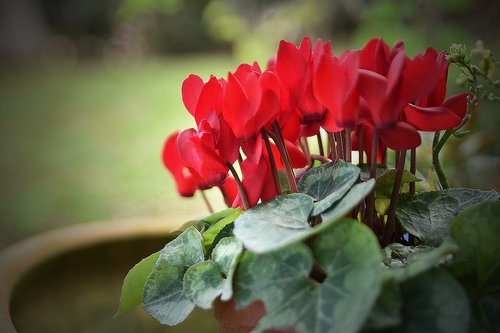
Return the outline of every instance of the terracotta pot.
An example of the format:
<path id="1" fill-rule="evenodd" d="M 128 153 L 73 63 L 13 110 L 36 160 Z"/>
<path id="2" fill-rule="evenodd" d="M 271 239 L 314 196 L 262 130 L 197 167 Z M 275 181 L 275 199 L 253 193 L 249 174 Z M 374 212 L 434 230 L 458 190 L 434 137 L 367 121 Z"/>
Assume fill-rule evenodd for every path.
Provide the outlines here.
<path id="1" fill-rule="evenodd" d="M 127 332 L 155 333 L 160 332 L 213 333 L 217 332 L 217 323 L 213 317 L 213 311 L 195 311 L 180 325 L 170 328 L 160 324 L 140 307 L 115 319 L 112 318 L 117 308 L 122 282 L 128 270 L 141 259 L 161 248 L 176 235 L 173 231 L 181 224 L 182 219 L 163 218 L 105 221 L 70 226 L 40 234 L 13 245 L 0 251 L 0 333 L 39 333 L 90 332 L 94 333 Z"/>
<path id="2" fill-rule="evenodd" d="M 215 317 L 219 322 L 219 333 L 248 333 L 257 326 L 258 322 L 266 313 L 264 305 L 262 302 L 258 301 L 251 304 L 246 308 L 239 310 L 236 309 L 234 301 L 232 299 L 226 302 L 218 300 L 215 303 Z M 290 329 L 274 329 L 270 330 L 266 330 L 265 333 L 294 333 L 294 330 Z"/>

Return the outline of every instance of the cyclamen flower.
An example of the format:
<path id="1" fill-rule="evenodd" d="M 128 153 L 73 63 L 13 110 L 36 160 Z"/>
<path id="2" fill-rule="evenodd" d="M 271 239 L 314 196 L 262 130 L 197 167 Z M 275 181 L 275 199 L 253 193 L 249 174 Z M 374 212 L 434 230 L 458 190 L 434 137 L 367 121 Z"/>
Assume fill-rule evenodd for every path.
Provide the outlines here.
<path id="1" fill-rule="evenodd" d="M 262 140 L 260 135 L 261 129 L 267 126 L 276 119 L 279 108 L 280 83 L 275 74 L 269 71 L 261 72 L 257 64 L 250 66 L 245 64 L 239 66 L 237 70 L 233 73 L 229 73 L 224 100 L 223 117 L 240 143 L 245 154 L 256 162 L 258 161 L 262 152 Z"/>
<path id="2" fill-rule="evenodd" d="M 430 94 L 417 100 L 415 103 L 411 103 L 406 106 L 404 110 L 405 116 L 405 120 L 419 130 L 426 131 L 433 131 L 450 129 L 459 125 L 465 115 L 467 107 L 467 93 L 460 93 L 449 97 L 445 99 L 446 95 L 446 88 L 448 73 L 448 68 L 449 64 L 445 58 L 445 52 L 443 51 L 438 54 L 434 49 L 428 49 L 426 54 L 435 60 L 439 70 L 439 78 L 433 90 Z"/>
<path id="3" fill-rule="evenodd" d="M 183 131 L 178 135 L 176 143 L 179 155 L 185 165 L 191 172 L 198 183 L 198 187 L 203 190 L 208 189 L 214 186 L 221 186 L 226 178 L 228 171 L 228 167 L 226 163 L 220 156 L 215 148 L 213 132 L 211 131 L 211 127 L 207 125 L 201 131 L 197 131 L 191 128 Z"/>
<path id="4" fill-rule="evenodd" d="M 438 79 L 438 68 L 434 59 L 428 54 L 423 55 L 419 54 L 411 61 L 405 54 L 402 42 L 397 42 L 390 51 L 387 45 L 381 39 L 372 39 L 360 52 L 360 68 L 357 88 L 360 95 L 360 117 L 362 122 L 373 128 L 387 147 L 396 150 L 401 150 L 414 148 L 421 144 L 421 140 L 416 128 L 405 122 L 401 118 L 404 109 L 407 104 L 428 95 L 435 85 Z"/>
<path id="5" fill-rule="evenodd" d="M 311 40 L 309 37 L 304 37 L 298 47 L 291 43 L 286 41 L 281 41 L 279 47 L 275 65 L 273 66 L 282 83 L 288 90 L 296 103 L 295 110 L 299 115 L 301 124 L 303 125 L 303 134 L 307 136 L 315 135 L 319 129 L 320 125 L 328 131 L 337 131 L 341 130 L 334 121 L 333 118 L 325 117 L 326 108 L 315 96 L 313 88 L 313 82 L 316 74 L 319 61 L 324 54 L 331 54 L 331 47 L 330 42 L 324 44 L 321 40 L 317 40 L 313 51 Z M 294 106 L 290 102 L 288 106 Z M 283 110 L 281 112 L 286 112 L 289 110 Z"/>
<path id="6" fill-rule="evenodd" d="M 176 143 L 179 132 L 177 131 L 169 136 L 165 142 L 162 152 L 162 159 L 165 166 L 171 173 L 174 178 L 179 194 L 184 197 L 189 197 L 193 196 L 198 187 L 198 185 L 192 173 L 185 165 L 181 159 L 178 151 Z"/>

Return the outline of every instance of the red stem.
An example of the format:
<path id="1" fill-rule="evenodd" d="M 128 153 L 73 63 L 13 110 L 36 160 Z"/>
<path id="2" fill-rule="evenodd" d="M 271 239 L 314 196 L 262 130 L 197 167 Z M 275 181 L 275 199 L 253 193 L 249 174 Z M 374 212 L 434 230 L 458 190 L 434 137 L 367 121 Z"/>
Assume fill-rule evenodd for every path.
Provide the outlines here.
<path id="1" fill-rule="evenodd" d="M 235 179 L 238 190 L 242 201 L 243 207 L 244 210 L 248 210 L 250 207 L 247 195 L 242 183 L 236 171 L 232 165 L 228 162 L 226 162 L 227 165 L 233 175 L 234 180 Z"/>
<path id="2" fill-rule="evenodd" d="M 395 180 L 394 181 L 390 204 L 388 210 L 387 220 L 386 225 L 384 230 L 383 241 L 384 246 L 390 243 L 392 240 L 393 235 L 395 231 L 396 216 L 396 212 L 397 202 L 399 195 L 404 168 L 406 152 L 406 150 L 401 151 L 395 153 L 398 157 Z"/>
<path id="3" fill-rule="evenodd" d="M 272 173 L 273 178 L 275 185 L 276 191 L 278 195 L 282 195 L 282 191 L 281 184 L 279 178 L 276 164 L 272 150 L 270 145 L 269 138 L 266 133 L 264 129 L 261 130 L 262 134 L 269 157 L 269 161 Z"/>
<path id="4" fill-rule="evenodd" d="M 272 125 L 274 132 L 275 136 L 273 138 L 279 150 L 284 164 L 291 193 L 297 193 L 298 189 L 295 177 L 293 170 L 288 152 L 285 145 L 283 136 L 282 135 L 281 130 L 277 121 L 275 121 Z"/>

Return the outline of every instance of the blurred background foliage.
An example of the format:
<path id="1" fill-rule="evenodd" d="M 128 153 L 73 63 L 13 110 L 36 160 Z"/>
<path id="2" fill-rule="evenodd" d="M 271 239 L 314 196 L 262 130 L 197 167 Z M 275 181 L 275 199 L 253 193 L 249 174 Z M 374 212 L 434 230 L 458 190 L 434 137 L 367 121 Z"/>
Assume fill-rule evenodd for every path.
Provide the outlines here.
<path id="1" fill-rule="evenodd" d="M 305 35 L 332 41 L 337 54 L 346 49 L 362 47 L 371 37 L 382 37 L 390 44 L 402 38 L 410 55 L 431 46 L 446 50 L 454 41 L 472 45 L 479 39 L 496 54 L 500 54 L 499 34 L 500 1 L 483 0 L 290 0 L 258 0 L 254 1 L 212 0 L 0 0 L 0 186 L 0 247 L 37 232 L 65 224 L 108 218 L 158 215 L 191 218 L 203 213 L 200 199 L 184 200 L 177 197 L 172 181 L 161 165 L 159 155 L 164 138 L 173 130 L 193 125 L 182 106 L 180 88 L 183 79 L 193 72 L 207 78 L 210 74 L 223 75 L 242 61 L 251 62 L 257 59 L 263 66 L 274 53 L 281 38 L 297 42 Z M 500 189 L 500 143 L 499 136 L 500 112 L 498 104 L 485 101 L 480 104 L 468 139 L 451 141 L 447 165 L 455 185 Z M 456 83 L 457 71 L 451 70 L 450 91 L 460 90 Z M 425 160 L 419 168 L 423 175 L 430 174 Z"/>

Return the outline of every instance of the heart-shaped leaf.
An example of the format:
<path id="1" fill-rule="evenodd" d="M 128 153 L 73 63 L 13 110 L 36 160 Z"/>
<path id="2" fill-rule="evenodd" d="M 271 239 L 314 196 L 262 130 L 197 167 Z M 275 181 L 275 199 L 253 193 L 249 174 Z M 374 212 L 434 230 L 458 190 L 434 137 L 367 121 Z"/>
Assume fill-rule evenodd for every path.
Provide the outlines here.
<path id="1" fill-rule="evenodd" d="M 144 309 L 163 324 L 172 326 L 181 322 L 190 314 L 194 307 L 194 303 L 184 294 L 183 287 L 183 277 L 188 268 L 195 264 L 204 260 L 204 256 L 202 242 L 202 237 L 195 227 L 189 227 L 175 239 L 169 243 L 162 249 L 154 267 L 149 276 L 144 287 L 143 298 Z"/>
<path id="2" fill-rule="evenodd" d="M 282 247 L 292 242 L 302 239 L 303 233 L 311 228 L 308 222 L 308 218 L 313 206 L 313 200 L 310 196 L 300 193 L 296 193 L 285 196 L 279 196 L 274 199 L 258 205 L 248 210 L 237 218 L 235 222 L 234 235 L 244 243 L 245 247 L 252 251 L 261 252 L 268 251 Z"/>
<path id="3" fill-rule="evenodd" d="M 309 195 L 317 200 L 313 210 L 312 215 L 316 216 L 328 209 L 336 202 L 342 198 L 351 188 L 354 183 L 358 180 L 360 172 L 359 168 L 352 164 L 339 160 L 324 164 L 307 172 L 300 180 L 298 184 L 299 191 Z"/>
<path id="4" fill-rule="evenodd" d="M 235 238 L 223 238 L 217 245 L 213 252 L 210 260 L 198 263 L 190 267 L 187 271 L 184 277 L 184 292 L 194 303 L 202 308 L 207 309 L 212 307 L 212 303 L 218 296 L 224 301 L 231 299 L 233 292 L 232 285 L 234 272 L 240 256 L 243 250 L 242 243 Z"/>
<path id="5" fill-rule="evenodd" d="M 430 332 L 445 333 L 465 333 L 469 331 L 470 313 L 469 301 L 466 293 L 464 289 L 450 274 L 443 270 L 437 269 L 410 279 L 402 285 L 402 294 L 404 302 L 404 310 L 402 313 L 402 324 L 393 332 L 410 333 L 426 333 Z"/>
<path id="6" fill-rule="evenodd" d="M 386 278 L 402 282 L 417 276 L 449 261 L 450 255 L 456 253 L 458 249 L 457 245 L 452 241 L 446 240 L 437 248 L 422 246 L 414 247 L 406 246 L 396 243 L 390 245 L 383 249 L 384 263 L 388 269 L 386 272 Z"/>
<path id="7" fill-rule="evenodd" d="M 341 332 L 345 333 L 356 332 L 360 329 L 379 293 L 381 285 L 381 255 L 377 240 L 372 232 L 362 224 L 351 220 L 342 220 L 318 235 L 313 244 L 312 251 L 304 244 L 298 243 L 280 250 L 263 254 L 246 253 L 239 265 L 236 282 L 237 303 L 239 307 L 244 307 L 259 299 L 265 303 L 267 313 L 261 320 L 253 332 L 261 332 L 273 327 L 293 327 L 296 332 L 319 333 Z M 324 281 L 313 280 L 310 276 L 314 261 L 312 252 L 319 265 L 318 269 L 326 274 Z"/>
<path id="8" fill-rule="evenodd" d="M 498 239 L 500 232 L 500 202 L 485 202 L 468 209 L 457 216 L 452 223 L 451 234 L 459 245 L 459 250 L 453 263 L 451 270 L 468 289 L 473 301 L 474 327 L 470 330 L 477 331 L 492 331 L 500 326 L 500 319 L 498 315 L 500 308 L 500 243 Z"/>
<path id="9" fill-rule="evenodd" d="M 131 269 L 127 274 L 124 280 L 118 309 L 115 317 L 129 311 L 136 306 L 142 303 L 143 291 L 146 281 L 152 270 L 159 256 L 159 251 L 142 260 Z"/>
<path id="10" fill-rule="evenodd" d="M 335 205 L 330 209 L 322 213 L 321 216 L 323 223 L 317 227 L 321 227 L 339 219 L 348 213 L 362 201 L 373 189 L 375 182 L 372 178 L 371 180 L 354 185 L 346 195 L 342 199 L 342 200 Z"/>
<path id="11" fill-rule="evenodd" d="M 470 207 L 484 201 L 499 200 L 499 194 L 494 191 L 484 191 L 473 189 L 459 188 L 420 193 L 414 196 L 407 194 L 403 194 L 399 197 L 397 207 L 397 216 L 400 222 L 406 230 L 420 239 L 425 245 L 434 246 L 438 246 L 445 237 L 449 235 L 450 223 L 457 214 Z"/>
<path id="12" fill-rule="evenodd" d="M 233 222 L 237 217 L 244 212 L 240 209 L 233 209 L 231 212 L 213 224 L 212 224 L 210 228 L 203 233 L 203 243 L 206 248 L 210 247 L 221 230 L 227 225 Z"/>

